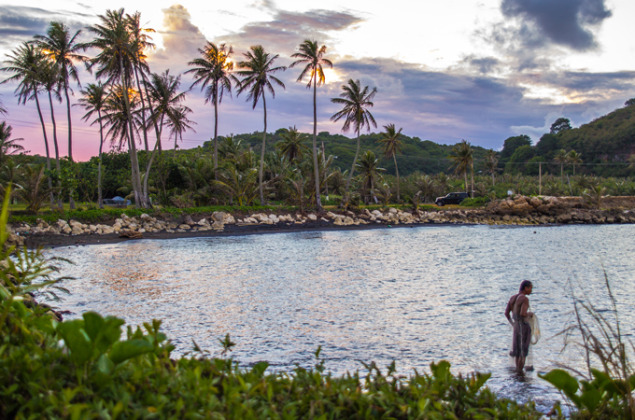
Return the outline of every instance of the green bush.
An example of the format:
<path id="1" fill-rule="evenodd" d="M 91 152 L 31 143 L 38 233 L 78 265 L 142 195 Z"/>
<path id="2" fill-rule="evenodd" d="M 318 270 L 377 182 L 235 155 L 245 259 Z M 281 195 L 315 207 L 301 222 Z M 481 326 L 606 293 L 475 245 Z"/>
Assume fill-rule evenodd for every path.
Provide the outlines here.
<path id="1" fill-rule="evenodd" d="M 465 207 L 480 207 L 488 203 L 490 198 L 482 196 L 480 197 L 468 198 L 464 200 L 460 203 L 460 206 Z"/>

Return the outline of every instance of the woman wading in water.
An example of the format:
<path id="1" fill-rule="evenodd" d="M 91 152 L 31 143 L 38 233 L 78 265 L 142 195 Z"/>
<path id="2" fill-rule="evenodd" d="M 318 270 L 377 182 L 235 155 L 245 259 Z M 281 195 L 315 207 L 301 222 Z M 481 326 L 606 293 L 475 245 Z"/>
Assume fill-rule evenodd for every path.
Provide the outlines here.
<path id="1" fill-rule="evenodd" d="M 516 369 L 518 373 L 522 373 L 525 365 L 525 361 L 528 354 L 532 336 L 532 330 L 530 322 L 534 315 L 529 309 L 529 300 L 527 296 L 531 294 L 533 285 L 530 280 L 525 280 L 521 283 L 519 293 L 510 298 L 505 311 L 505 316 L 512 326 L 513 330 L 512 349 L 509 355 L 515 358 Z"/>

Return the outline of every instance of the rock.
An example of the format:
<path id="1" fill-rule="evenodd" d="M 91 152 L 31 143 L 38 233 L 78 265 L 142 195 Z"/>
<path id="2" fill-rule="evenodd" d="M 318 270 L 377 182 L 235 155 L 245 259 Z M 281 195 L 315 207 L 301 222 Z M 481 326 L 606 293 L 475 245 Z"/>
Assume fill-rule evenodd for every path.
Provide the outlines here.
<path id="1" fill-rule="evenodd" d="M 308 220 L 313 221 L 313 222 L 317 221 L 317 216 L 315 214 L 311 213 L 307 215 Z"/>
<path id="2" fill-rule="evenodd" d="M 133 239 L 139 239 L 143 238 L 143 234 L 141 232 L 130 230 L 123 230 L 119 233 L 119 237 Z"/>
<path id="3" fill-rule="evenodd" d="M 179 229 L 184 231 L 191 230 L 192 227 L 188 224 L 183 223 L 185 224 L 179 224 L 178 229 Z"/>
<path id="4" fill-rule="evenodd" d="M 279 218 L 274 214 L 270 214 L 269 217 L 269 219 L 272 224 L 276 224 L 279 223 Z"/>
<path id="5" fill-rule="evenodd" d="M 192 218 L 190 214 L 186 215 L 184 219 L 184 223 L 183 224 L 191 225 L 195 225 L 195 223 Z"/>

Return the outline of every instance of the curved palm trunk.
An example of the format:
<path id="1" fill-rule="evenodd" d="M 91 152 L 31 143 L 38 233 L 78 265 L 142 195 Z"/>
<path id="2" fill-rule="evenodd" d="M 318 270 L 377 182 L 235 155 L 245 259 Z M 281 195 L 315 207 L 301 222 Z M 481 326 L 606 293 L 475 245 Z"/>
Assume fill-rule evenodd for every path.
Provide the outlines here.
<path id="1" fill-rule="evenodd" d="M 98 205 L 100 209 L 103 209 L 102 181 L 102 163 L 103 141 L 103 127 L 101 115 L 101 112 L 98 108 L 98 114 L 100 129 L 100 142 L 99 146 L 98 167 Z"/>
<path id="2" fill-rule="evenodd" d="M 263 90 L 262 99 L 263 97 L 264 123 L 264 128 L 262 144 L 261 151 L 261 155 L 259 171 L 259 190 L 261 205 L 265 205 L 263 184 L 264 166 L 265 148 L 266 144 L 267 122 L 266 100 Z"/>
<path id="3" fill-rule="evenodd" d="M 397 201 L 400 202 L 400 180 L 397 162 L 395 153 L 393 151 L 393 157 L 395 165 L 397 182 Z"/>
<path id="4" fill-rule="evenodd" d="M 50 154 L 48 140 L 42 113 L 37 92 L 36 90 L 34 94 L 39 118 L 41 123 L 43 134 L 45 146 L 46 156 L 46 167 L 49 174 L 51 169 L 50 158 Z M 50 176 L 48 176 L 48 185 L 50 193 L 50 206 L 52 209 L 55 205 L 55 196 L 53 191 L 52 180 Z"/>
<path id="5" fill-rule="evenodd" d="M 147 132 L 145 114 L 146 111 L 145 100 L 139 79 L 137 67 L 135 65 L 134 69 L 136 82 L 140 97 L 142 105 L 142 112 L 141 112 L 143 128 L 144 142 L 145 150 L 149 152 L 149 146 Z"/>
<path id="6" fill-rule="evenodd" d="M 59 192 L 57 203 L 58 209 L 61 210 L 63 208 L 61 196 L 61 172 L 59 156 L 59 150 L 56 131 L 56 122 L 54 112 L 53 100 L 52 99 L 51 90 L 49 90 L 48 93 L 51 115 L 53 130 L 53 135 L 54 145 L 56 160 L 56 169 L 58 178 L 57 185 Z"/>
<path id="7" fill-rule="evenodd" d="M 314 74 L 313 83 L 313 114 L 314 118 L 313 131 L 313 141 L 312 145 L 314 168 L 315 187 L 316 199 L 316 203 L 317 211 L 320 212 L 323 210 L 322 207 L 320 193 L 320 179 L 318 163 L 317 150 L 317 117 L 316 90 L 317 86 L 316 84 L 317 76 L 318 75 Z"/>
<path id="8" fill-rule="evenodd" d="M 348 202 L 348 195 L 350 195 L 350 190 L 349 190 L 351 182 L 353 177 L 354 169 L 355 168 L 359 153 L 360 147 L 360 133 L 359 128 L 356 130 L 357 134 L 357 144 L 356 151 L 351 169 L 351 170 L 348 177 L 345 190 L 346 190 L 347 200 Z"/>

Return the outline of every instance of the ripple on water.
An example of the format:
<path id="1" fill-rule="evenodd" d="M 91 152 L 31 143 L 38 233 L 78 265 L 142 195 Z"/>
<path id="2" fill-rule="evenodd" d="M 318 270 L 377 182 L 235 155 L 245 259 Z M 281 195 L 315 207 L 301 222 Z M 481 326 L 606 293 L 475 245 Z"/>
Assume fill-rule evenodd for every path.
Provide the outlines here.
<path id="1" fill-rule="evenodd" d="M 543 339 L 534 349 L 535 368 L 545 372 L 560 363 L 581 367 L 582 357 L 570 348 L 562 352 L 562 340 L 556 336 L 571 319 L 571 283 L 587 292 L 599 304 L 608 307 L 602 266 L 611 280 L 626 336 L 634 336 L 635 314 L 629 308 L 634 304 L 635 226 L 606 225 L 516 228 L 477 226 L 420 227 L 406 229 L 306 232 L 232 237 L 129 241 L 125 243 L 49 249 L 46 254 L 68 258 L 76 264 L 64 267 L 63 274 L 78 278 L 64 284 L 72 293 L 60 306 L 78 318 L 87 309 L 122 317 L 133 326 L 154 318 L 163 320 L 163 328 L 176 347 L 178 355 L 192 350 L 193 341 L 216 356 L 221 352 L 218 340 L 228 333 L 237 344 L 232 354 L 244 367 L 265 359 L 276 372 L 314 366 L 317 346 L 321 346 L 327 369 L 337 375 L 363 368 L 362 362 L 374 361 L 383 369 L 396 359 L 399 374 L 427 371 L 429 364 L 445 358 L 453 363 L 453 372 L 491 371 L 489 386 L 502 395 L 521 401 L 533 400 L 546 409 L 560 396 L 533 372 L 520 379 L 509 371 L 508 348 L 511 331 L 502 314 L 507 299 L 516 292 L 520 280 L 528 278 L 535 282 L 532 308 L 539 315 Z"/>

